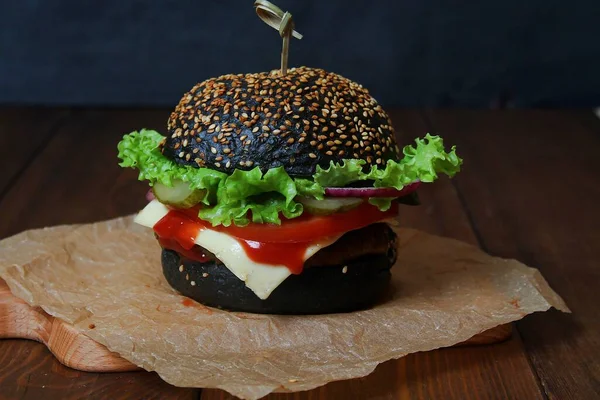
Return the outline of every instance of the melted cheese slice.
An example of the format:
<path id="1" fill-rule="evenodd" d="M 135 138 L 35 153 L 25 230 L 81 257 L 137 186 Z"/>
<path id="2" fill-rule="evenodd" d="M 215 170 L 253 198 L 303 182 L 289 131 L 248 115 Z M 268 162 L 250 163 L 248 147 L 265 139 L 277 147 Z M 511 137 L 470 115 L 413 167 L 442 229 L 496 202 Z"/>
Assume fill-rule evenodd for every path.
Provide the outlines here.
<path id="1" fill-rule="evenodd" d="M 208 250 L 221 260 L 227 268 L 261 299 L 266 299 L 291 273 L 285 265 L 270 265 L 255 262 L 248 257 L 237 239 L 225 233 L 209 229 L 201 229 L 195 240 L 196 244 Z M 169 212 L 168 208 L 157 200 L 153 200 L 135 217 L 134 221 L 141 225 L 151 228 Z M 334 243 L 340 236 L 318 240 L 308 246 L 303 259 L 305 261 L 321 249 Z"/>

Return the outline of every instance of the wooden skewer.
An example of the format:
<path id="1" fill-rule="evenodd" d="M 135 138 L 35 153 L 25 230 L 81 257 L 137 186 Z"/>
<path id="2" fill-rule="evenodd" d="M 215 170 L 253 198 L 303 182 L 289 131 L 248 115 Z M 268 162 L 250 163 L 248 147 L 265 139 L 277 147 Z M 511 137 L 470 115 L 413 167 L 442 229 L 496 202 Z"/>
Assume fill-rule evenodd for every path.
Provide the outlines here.
<path id="1" fill-rule="evenodd" d="M 266 0 L 255 0 L 254 5 L 257 15 L 268 25 L 277 30 L 282 38 L 281 67 L 281 75 L 287 75 L 290 37 L 294 37 L 298 39 L 302 39 L 302 35 L 294 30 L 294 24 L 292 16 L 290 12 L 284 12 L 278 7 Z"/>

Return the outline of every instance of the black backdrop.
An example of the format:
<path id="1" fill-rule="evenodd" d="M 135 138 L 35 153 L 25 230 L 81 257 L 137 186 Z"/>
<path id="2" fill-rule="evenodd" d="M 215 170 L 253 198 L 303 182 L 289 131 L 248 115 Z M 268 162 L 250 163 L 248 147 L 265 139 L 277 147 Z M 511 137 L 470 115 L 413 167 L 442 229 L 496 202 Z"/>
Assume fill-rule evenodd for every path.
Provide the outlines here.
<path id="1" fill-rule="evenodd" d="M 297 29 L 306 37 L 292 42 L 290 64 L 316 66 L 337 72 L 363 84 L 386 106 L 465 106 L 488 107 L 500 101 L 519 107 L 560 106 L 572 107 L 600 105 L 600 0 L 506 0 L 502 1 L 386 0 L 274 0 L 280 7 L 294 13 Z M 205 1 L 152 1 L 0 0 L 0 103 L 28 104 L 107 105 L 171 105 L 196 82 L 222 73 L 259 71 L 277 68 L 279 61 L 280 39 L 276 31 L 268 27 L 255 16 L 251 0 Z"/>

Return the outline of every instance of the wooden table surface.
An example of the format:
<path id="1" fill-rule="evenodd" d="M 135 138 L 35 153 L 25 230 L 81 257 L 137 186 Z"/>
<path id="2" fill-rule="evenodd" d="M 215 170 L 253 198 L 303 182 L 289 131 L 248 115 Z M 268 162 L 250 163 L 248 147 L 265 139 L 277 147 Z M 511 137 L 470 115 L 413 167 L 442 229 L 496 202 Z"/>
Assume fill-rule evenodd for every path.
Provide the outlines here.
<path id="1" fill-rule="evenodd" d="M 390 110 L 402 144 L 429 131 L 441 134 L 448 143 L 455 143 L 465 161 L 463 171 L 453 180 L 444 179 L 421 190 L 422 207 L 401 210 L 402 224 L 472 243 L 495 255 L 516 258 L 541 270 L 552 287 L 564 298 L 574 314 L 564 314 L 554 311 L 529 316 L 516 324 L 514 337 L 505 343 L 479 347 L 445 349 L 412 355 L 382 364 L 369 377 L 332 383 L 312 391 L 288 395 L 274 395 L 269 398 L 327 399 L 595 399 L 600 398 L 600 215 L 600 122 L 591 111 L 452 111 Z M 91 222 L 135 212 L 143 206 L 147 184 L 137 181 L 135 172 L 117 167 L 116 144 L 123 134 L 145 127 L 164 131 L 169 110 L 2 108 L 0 112 L 0 239 L 27 229 L 57 224 Z M 0 339 L 0 399 L 117 399 L 124 398 L 189 399 L 222 399 L 231 397 L 223 391 L 177 388 L 165 383 L 154 373 L 141 372 L 101 374 L 79 372 L 60 365 L 43 345 L 32 341 Z"/>

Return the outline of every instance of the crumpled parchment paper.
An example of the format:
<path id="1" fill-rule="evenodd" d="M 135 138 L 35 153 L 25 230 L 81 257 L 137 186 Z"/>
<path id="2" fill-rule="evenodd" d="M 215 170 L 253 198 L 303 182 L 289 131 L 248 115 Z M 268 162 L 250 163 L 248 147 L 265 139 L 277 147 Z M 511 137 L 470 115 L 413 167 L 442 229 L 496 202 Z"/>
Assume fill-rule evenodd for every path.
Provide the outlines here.
<path id="1" fill-rule="evenodd" d="M 144 369 L 157 372 L 165 381 L 177 386 L 219 388 L 246 399 L 256 399 L 275 391 L 298 391 L 311 389 L 333 381 L 369 375 L 379 363 L 411 353 L 454 345 L 495 326 L 517 320 L 530 313 L 554 308 L 569 311 L 563 301 L 548 285 L 539 272 L 516 261 L 491 257 L 472 245 L 408 229 L 396 229 L 399 236 L 398 264 L 393 267 L 394 294 L 388 301 L 370 310 L 352 313 L 316 316 L 275 316 L 226 312 L 187 302 L 170 287 L 162 276 L 159 247 L 150 230 L 133 224 L 131 216 L 92 224 L 54 227 L 23 232 L 0 242 L 0 274 L 16 296 L 73 325 L 87 335 Z"/>

